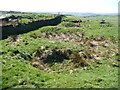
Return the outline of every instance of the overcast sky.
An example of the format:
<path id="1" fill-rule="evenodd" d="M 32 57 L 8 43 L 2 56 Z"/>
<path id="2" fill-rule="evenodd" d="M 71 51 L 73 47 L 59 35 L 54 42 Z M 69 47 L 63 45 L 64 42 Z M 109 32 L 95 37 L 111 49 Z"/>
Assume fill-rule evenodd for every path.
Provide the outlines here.
<path id="1" fill-rule="evenodd" d="M 0 10 L 6 10 L 11 11 L 9 10 L 16 11 L 23 11 L 40 12 L 83 12 L 100 13 L 117 13 L 118 11 L 118 4 L 119 0 L 1 0 L 0 3 Z"/>

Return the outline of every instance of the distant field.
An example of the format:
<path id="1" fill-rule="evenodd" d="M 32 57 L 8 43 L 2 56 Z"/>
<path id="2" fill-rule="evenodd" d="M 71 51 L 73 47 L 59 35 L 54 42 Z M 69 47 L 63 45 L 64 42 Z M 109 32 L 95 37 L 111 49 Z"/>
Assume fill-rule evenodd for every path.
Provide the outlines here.
<path id="1" fill-rule="evenodd" d="M 65 16 L 62 18 L 62 22 L 55 26 L 45 26 L 36 30 L 27 33 L 11 36 L 6 39 L 0 41 L 1 46 L 0 57 L 2 67 L 2 74 L 0 74 L 2 79 L 0 83 L 2 83 L 1 87 L 2 89 L 21 88 L 118 88 L 118 70 L 119 66 L 118 51 L 118 25 L 117 16 L 97 16 L 91 17 L 93 16 L 87 17 L 69 16 Z M 14 15 L 23 17 L 18 22 L 22 24 L 28 23 L 32 20 L 51 19 L 57 16 L 52 14 L 16 14 Z"/>

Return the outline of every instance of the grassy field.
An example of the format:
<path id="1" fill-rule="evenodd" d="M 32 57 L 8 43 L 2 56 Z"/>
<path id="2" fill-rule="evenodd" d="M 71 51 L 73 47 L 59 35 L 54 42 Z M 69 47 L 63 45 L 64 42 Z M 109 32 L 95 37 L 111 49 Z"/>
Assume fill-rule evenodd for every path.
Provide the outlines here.
<path id="1" fill-rule="evenodd" d="M 16 36 L 16 38 L 10 37 L 6 39 L 0 41 L 0 45 L 2 45 L 0 56 L 1 65 L 2 70 L 1 74 L 1 84 L 2 82 L 1 89 L 20 88 L 118 88 L 118 70 L 119 66 L 118 53 L 118 31 L 117 16 L 104 16 L 84 17 L 68 16 L 64 16 L 63 21 L 59 24 L 55 26 L 48 26 L 37 29 L 37 30 L 22 34 Z M 22 16 L 22 21 L 18 21 L 21 23 L 26 23 L 30 20 L 26 17 L 32 17 L 34 20 L 38 15 L 38 19 L 46 18 L 47 19 L 54 18 L 54 15 L 49 15 L 26 14 L 18 16 Z M 105 24 L 100 23 L 102 19 L 105 19 Z M 83 20 L 77 23 L 71 22 L 77 20 Z"/>

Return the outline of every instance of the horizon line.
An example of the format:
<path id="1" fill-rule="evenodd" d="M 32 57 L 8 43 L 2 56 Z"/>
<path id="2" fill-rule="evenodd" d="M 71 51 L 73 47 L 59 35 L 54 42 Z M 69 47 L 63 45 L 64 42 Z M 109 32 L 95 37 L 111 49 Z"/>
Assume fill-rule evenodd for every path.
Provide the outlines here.
<path id="1" fill-rule="evenodd" d="M 73 12 L 65 11 L 26 11 L 12 10 L 0 10 L 1 13 L 2 11 L 5 12 L 20 12 L 33 13 L 86 13 L 99 14 L 117 14 L 119 12 L 105 12 L 107 13 L 103 12 L 84 12 L 72 11 Z"/>

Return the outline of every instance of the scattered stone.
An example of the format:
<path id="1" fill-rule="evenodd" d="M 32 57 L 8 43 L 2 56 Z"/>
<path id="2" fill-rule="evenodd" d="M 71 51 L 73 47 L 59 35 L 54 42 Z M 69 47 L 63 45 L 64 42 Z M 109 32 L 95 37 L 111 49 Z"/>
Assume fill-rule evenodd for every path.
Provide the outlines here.
<path id="1" fill-rule="evenodd" d="M 119 67 L 119 64 L 115 63 L 112 63 L 112 66 L 115 67 Z"/>
<path id="2" fill-rule="evenodd" d="M 94 41 L 92 41 L 90 42 L 91 46 L 98 46 L 99 45 L 98 42 Z"/>
<path id="3" fill-rule="evenodd" d="M 32 66 L 40 69 L 41 70 L 45 70 L 43 71 L 49 72 L 51 70 L 40 60 L 33 59 L 31 62 L 31 64 Z"/>
<path id="4" fill-rule="evenodd" d="M 73 72 L 73 70 L 71 70 L 70 69 L 69 74 L 72 74 Z"/>
<path id="5" fill-rule="evenodd" d="M 46 48 L 43 46 L 41 46 L 42 51 L 44 49 Z"/>
<path id="6" fill-rule="evenodd" d="M 5 59 L 4 61 L 3 59 L 2 64 L 5 65 L 6 63 Z"/>

